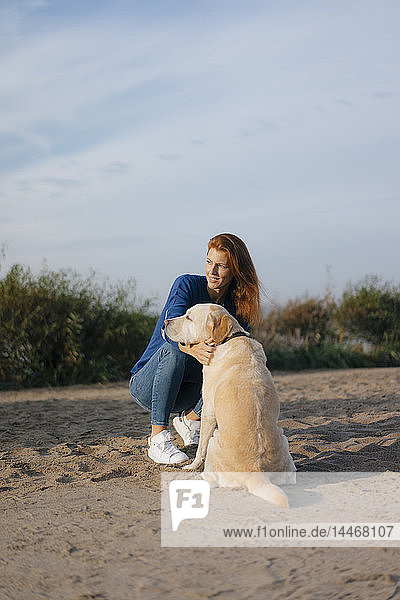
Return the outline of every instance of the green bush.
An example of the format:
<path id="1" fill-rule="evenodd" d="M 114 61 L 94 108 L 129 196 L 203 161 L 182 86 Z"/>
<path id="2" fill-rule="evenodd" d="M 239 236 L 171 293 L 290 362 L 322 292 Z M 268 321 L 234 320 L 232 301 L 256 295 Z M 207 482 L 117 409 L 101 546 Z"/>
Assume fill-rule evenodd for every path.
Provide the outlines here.
<path id="1" fill-rule="evenodd" d="M 303 299 L 297 298 L 294 300 L 289 300 L 285 306 L 281 308 L 276 307 L 270 311 L 264 319 L 262 326 L 265 335 L 273 337 L 278 335 L 299 340 L 307 340 L 317 342 L 331 334 L 333 326 L 332 319 L 335 308 L 335 303 L 328 293 L 323 299 L 306 297 Z"/>
<path id="2" fill-rule="evenodd" d="M 44 268 L 35 277 L 28 267 L 14 264 L 0 281 L 0 388 L 7 389 L 28 386 L 59 385 L 113 381 L 128 377 L 130 368 L 140 357 L 152 334 L 157 318 L 151 314 L 151 303 L 147 301 L 140 304 L 136 298 L 134 280 L 115 285 L 98 281 L 94 272 L 85 279 L 70 270 L 57 272 Z M 377 277 L 369 277 L 361 282 L 347 287 L 340 302 L 336 303 L 329 292 L 322 298 L 308 298 L 290 300 L 283 308 L 275 308 L 268 313 L 259 327 L 251 333 L 264 345 L 270 368 L 288 370 L 385 366 L 400 366 L 400 288 L 380 281 Z"/>
<path id="3" fill-rule="evenodd" d="M 395 353 L 400 351 L 400 287 L 381 281 L 377 276 L 370 276 L 354 285 L 349 284 L 343 294 L 342 301 L 338 308 L 336 317 L 342 328 L 351 334 L 373 345 L 379 352 L 391 350 Z"/>
<path id="4" fill-rule="evenodd" d="M 341 301 L 337 304 L 329 292 L 322 298 L 309 298 L 289 300 L 284 307 L 272 309 L 265 317 L 262 323 L 254 332 L 255 337 L 262 343 L 266 352 L 270 368 L 275 369 L 294 370 L 322 368 L 344 368 L 382 366 L 400 366 L 400 288 L 382 282 L 376 277 L 369 277 L 360 283 L 346 288 Z"/>
<path id="5" fill-rule="evenodd" d="M 113 381 L 127 376 L 131 367 L 140 356 L 147 344 L 155 324 L 155 317 L 149 314 L 149 302 L 138 307 L 134 291 L 134 281 L 130 280 L 124 284 L 112 285 L 106 282 L 98 283 L 93 272 L 86 280 L 70 270 L 56 272 L 43 268 L 37 277 L 28 268 L 15 264 L 0 282 L 0 385 L 4 388 L 27 386 L 59 385 Z"/>
<path id="6" fill-rule="evenodd" d="M 306 369 L 351 368 L 367 367 L 378 366 L 372 357 L 366 354 L 336 342 L 327 342 L 325 341 L 320 344 L 306 347 L 289 347 L 282 344 L 265 348 L 267 357 L 267 362 L 270 369 L 289 370 L 294 370 L 298 371 Z"/>

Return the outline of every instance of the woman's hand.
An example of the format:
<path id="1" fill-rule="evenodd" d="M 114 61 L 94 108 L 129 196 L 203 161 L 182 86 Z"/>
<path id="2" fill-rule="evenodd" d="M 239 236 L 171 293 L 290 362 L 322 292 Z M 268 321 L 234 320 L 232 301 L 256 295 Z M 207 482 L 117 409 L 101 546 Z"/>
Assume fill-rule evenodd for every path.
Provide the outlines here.
<path id="1" fill-rule="evenodd" d="M 214 354 L 215 348 L 215 342 L 210 338 L 204 342 L 199 343 L 188 346 L 182 346 L 179 343 L 179 348 L 184 352 L 192 356 L 198 360 L 202 365 L 208 366 Z"/>

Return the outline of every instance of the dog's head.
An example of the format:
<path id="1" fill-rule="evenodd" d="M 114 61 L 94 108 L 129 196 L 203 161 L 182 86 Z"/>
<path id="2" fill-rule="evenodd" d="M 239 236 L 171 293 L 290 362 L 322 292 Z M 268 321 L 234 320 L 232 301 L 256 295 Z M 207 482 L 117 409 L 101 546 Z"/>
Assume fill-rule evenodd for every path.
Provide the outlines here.
<path id="1" fill-rule="evenodd" d="M 237 332 L 245 332 L 238 322 L 224 307 L 214 304 L 198 304 L 188 309 L 184 316 L 165 320 L 165 331 L 168 337 L 172 340 L 186 345 L 199 343 L 212 338 L 217 345 L 223 341 L 230 335 Z"/>

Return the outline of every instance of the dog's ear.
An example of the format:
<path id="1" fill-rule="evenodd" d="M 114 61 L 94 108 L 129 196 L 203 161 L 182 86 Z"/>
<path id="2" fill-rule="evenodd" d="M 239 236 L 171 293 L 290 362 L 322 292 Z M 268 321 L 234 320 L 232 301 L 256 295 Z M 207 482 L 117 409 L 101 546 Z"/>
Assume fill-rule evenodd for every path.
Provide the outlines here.
<path id="1" fill-rule="evenodd" d="M 206 327 L 209 334 L 216 344 L 221 343 L 229 334 L 232 328 L 232 323 L 229 317 L 230 316 L 218 314 L 218 311 L 213 311 L 208 314 Z"/>

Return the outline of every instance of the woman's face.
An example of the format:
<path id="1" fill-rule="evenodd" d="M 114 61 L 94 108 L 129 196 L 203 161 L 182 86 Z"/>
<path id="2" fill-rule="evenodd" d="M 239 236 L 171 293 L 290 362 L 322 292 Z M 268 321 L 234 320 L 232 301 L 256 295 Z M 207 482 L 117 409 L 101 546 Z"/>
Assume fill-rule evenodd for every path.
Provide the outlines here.
<path id="1" fill-rule="evenodd" d="M 211 248 L 207 255 L 205 271 L 208 287 L 209 289 L 217 291 L 225 291 L 230 284 L 233 278 L 233 274 L 228 265 L 228 256 L 226 252 L 212 248 Z"/>

